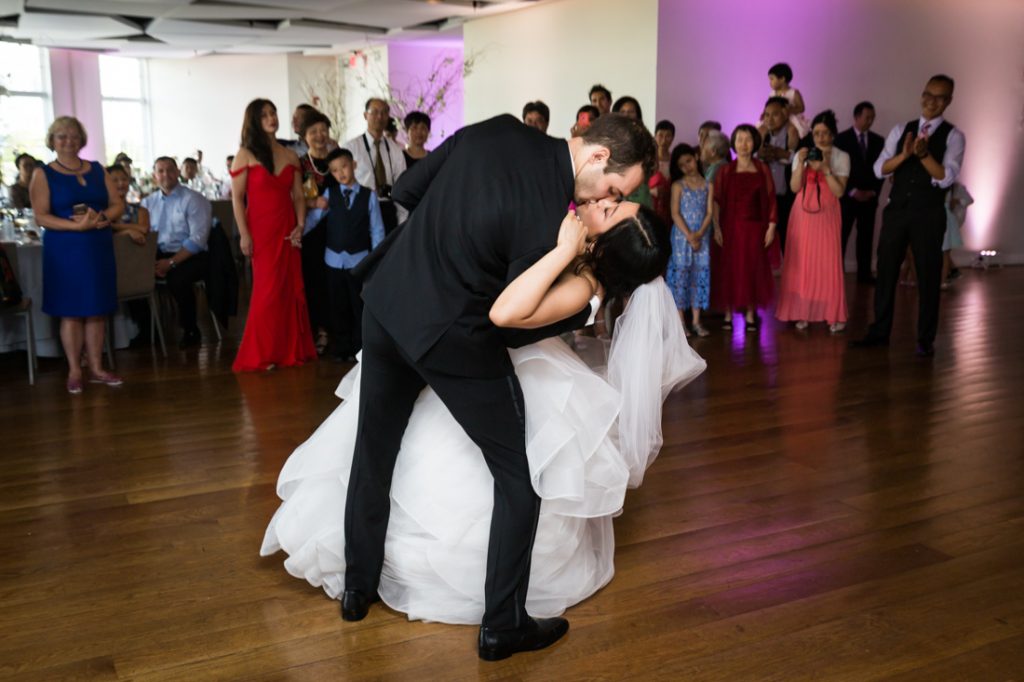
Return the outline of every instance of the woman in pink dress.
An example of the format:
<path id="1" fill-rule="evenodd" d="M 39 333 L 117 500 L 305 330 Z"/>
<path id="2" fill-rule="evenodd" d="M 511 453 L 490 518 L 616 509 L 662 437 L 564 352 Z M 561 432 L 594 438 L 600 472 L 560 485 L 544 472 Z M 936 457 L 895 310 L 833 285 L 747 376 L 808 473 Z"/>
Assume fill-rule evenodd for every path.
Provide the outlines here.
<path id="1" fill-rule="evenodd" d="M 713 198 L 718 218 L 714 232 L 715 249 L 712 254 L 712 306 L 725 311 L 724 329 L 731 329 L 734 309 L 745 308 L 746 331 L 757 331 L 756 308 L 767 307 L 772 302 L 774 286 L 768 250 L 775 238 L 777 210 L 773 180 L 768 166 L 752 156 L 761 145 L 761 137 L 756 128 L 748 124 L 741 124 L 732 133 L 731 144 L 738 158 L 721 167 L 714 182 Z"/>
<path id="2" fill-rule="evenodd" d="M 240 246 L 243 254 L 252 259 L 253 283 L 249 310 L 243 337 L 233 367 L 234 372 L 264 370 L 279 366 L 297 365 L 316 358 L 303 284 L 300 249 L 306 210 L 299 160 L 295 153 L 276 142 L 275 135 L 279 125 L 276 108 L 270 100 L 258 99 L 247 105 L 242 133 L 242 145 L 236 154 L 231 170 L 233 208 L 240 235 Z"/>
<path id="3" fill-rule="evenodd" d="M 835 114 L 830 110 L 817 114 L 812 123 L 813 149 L 800 149 L 794 156 L 791 186 L 796 196 L 789 220 L 787 245 L 782 272 L 776 316 L 781 321 L 796 321 L 796 329 L 803 330 L 813 321 L 826 321 L 832 334 L 844 332 L 847 316 L 841 248 L 841 211 L 839 198 L 843 195 L 849 175 L 850 159 L 845 152 L 832 146 L 837 133 Z"/>

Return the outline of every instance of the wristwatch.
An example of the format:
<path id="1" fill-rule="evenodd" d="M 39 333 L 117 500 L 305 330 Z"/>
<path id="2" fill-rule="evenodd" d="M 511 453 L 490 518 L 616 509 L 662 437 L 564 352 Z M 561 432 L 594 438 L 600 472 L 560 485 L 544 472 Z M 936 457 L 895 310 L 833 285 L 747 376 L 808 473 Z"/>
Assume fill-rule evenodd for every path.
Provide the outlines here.
<path id="1" fill-rule="evenodd" d="M 169 266 L 170 270 L 175 268 L 177 263 L 174 261 L 173 257 L 172 257 L 168 259 Z"/>

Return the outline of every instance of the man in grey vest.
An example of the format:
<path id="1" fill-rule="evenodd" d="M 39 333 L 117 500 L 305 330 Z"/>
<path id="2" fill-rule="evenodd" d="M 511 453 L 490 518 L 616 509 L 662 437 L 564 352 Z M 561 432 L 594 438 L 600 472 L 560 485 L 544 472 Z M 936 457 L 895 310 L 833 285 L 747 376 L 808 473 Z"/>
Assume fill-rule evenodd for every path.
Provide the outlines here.
<path id="1" fill-rule="evenodd" d="M 942 117 L 952 98 L 955 82 L 947 75 L 935 75 L 928 81 L 921 95 L 921 117 L 894 127 L 889 134 L 882 153 L 875 162 L 874 172 L 880 179 L 892 175 L 893 181 L 888 204 L 884 210 L 877 255 L 878 275 L 874 303 L 874 321 L 865 337 L 852 343 L 855 347 L 887 346 L 892 326 L 895 296 L 900 267 L 909 245 L 913 254 L 918 280 L 919 309 L 916 354 L 925 358 L 934 354 L 933 345 L 937 330 L 942 266 L 942 246 L 946 223 L 944 200 L 945 192 L 959 177 L 966 142 L 963 133 Z"/>

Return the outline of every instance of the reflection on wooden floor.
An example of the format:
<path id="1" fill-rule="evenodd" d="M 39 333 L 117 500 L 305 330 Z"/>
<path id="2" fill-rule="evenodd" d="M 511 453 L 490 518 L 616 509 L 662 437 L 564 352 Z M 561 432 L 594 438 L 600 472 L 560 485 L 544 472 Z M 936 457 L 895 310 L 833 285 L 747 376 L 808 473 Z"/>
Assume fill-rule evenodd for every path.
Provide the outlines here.
<path id="1" fill-rule="evenodd" d="M 61 363 L 43 360 L 37 386 L 28 388 L 21 354 L 0 355 L 0 599 L 0 677 L 22 679 L 242 680 L 263 679 L 439 679 L 906 680 L 1009 680 L 1024 675 L 1024 359 L 1024 268 L 967 274 L 944 299 L 936 357 L 913 358 L 913 290 L 901 290 L 891 348 L 853 351 L 819 326 L 805 334 L 767 321 L 757 335 L 719 330 L 693 344 L 709 361 L 708 373 L 668 401 L 665 448 L 617 522 L 617 575 L 607 588 L 567 613 L 573 626 L 567 639 L 550 650 L 489 665 L 476 660 L 475 628 L 411 622 L 380 607 L 358 625 L 340 621 L 337 604 L 282 569 L 282 555 L 262 560 L 257 554 L 265 525 L 277 505 L 273 483 L 285 458 L 337 404 L 332 392 L 346 367 L 329 363 L 238 378 L 229 371 L 237 333 L 222 344 L 156 359 L 143 349 L 117 353 L 127 384 L 120 390 L 88 385 L 83 396 L 67 397 Z M 863 330 L 872 290 L 849 284 L 853 334 Z"/>

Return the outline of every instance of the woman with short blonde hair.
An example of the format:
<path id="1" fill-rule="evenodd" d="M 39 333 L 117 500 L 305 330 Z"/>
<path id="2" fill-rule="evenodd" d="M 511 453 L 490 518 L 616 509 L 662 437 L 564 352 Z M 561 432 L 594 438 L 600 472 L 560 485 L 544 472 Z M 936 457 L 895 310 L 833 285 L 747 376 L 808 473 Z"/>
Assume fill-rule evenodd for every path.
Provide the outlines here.
<path id="1" fill-rule="evenodd" d="M 111 228 L 111 222 L 121 217 L 123 206 L 112 180 L 101 164 L 80 158 L 79 154 L 87 140 L 86 130 L 75 117 L 63 116 L 54 120 L 46 134 L 46 146 L 57 154 L 55 160 L 34 170 L 29 189 L 36 222 L 45 229 L 43 240 L 43 312 L 60 319 L 60 336 L 69 366 L 66 388 L 70 394 L 77 394 L 83 391 L 82 354 L 84 345 L 90 375 L 89 382 L 117 386 L 124 382 L 118 377 L 102 368 L 102 358 L 106 318 L 117 309 L 116 277 Z"/>

